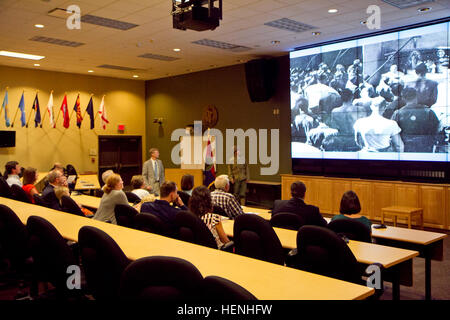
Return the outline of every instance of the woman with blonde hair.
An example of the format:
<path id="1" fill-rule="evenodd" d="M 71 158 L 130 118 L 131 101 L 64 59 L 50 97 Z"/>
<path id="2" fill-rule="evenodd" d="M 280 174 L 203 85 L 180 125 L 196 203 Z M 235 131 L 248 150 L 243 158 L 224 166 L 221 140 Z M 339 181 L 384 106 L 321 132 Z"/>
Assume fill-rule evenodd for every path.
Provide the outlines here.
<path id="1" fill-rule="evenodd" d="M 117 204 L 129 205 L 126 195 L 123 191 L 123 182 L 120 175 L 114 173 L 109 175 L 103 188 L 104 193 L 101 200 L 99 207 L 93 219 L 112 223 L 117 224 L 116 218 L 114 209 Z"/>

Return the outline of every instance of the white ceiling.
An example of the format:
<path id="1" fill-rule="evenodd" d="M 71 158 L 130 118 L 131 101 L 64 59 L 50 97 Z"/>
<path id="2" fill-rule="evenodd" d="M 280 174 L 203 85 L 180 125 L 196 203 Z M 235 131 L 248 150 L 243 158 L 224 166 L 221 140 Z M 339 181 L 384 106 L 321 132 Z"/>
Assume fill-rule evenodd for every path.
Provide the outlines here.
<path id="1" fill-rule="evenodd" d="M 199 32 L 190 30 L 184 31 L 172 28 L 171 0 L 10 0 L 0 0 L 0 49 L 47 56 L 40 62 L 40 67 L 33 67 L 35 61 L 4 57 L 0 57 L 1 65 L 86 74 L 88 70 L 94 70 L 93 76 L 97 75 L 131 79 L 134 74 L 140 75 L 138 80 L 154 79 L 237 64 L 261 57 L 285 55 L 295 47 L 356 35 L 373 32 L 359 22 L 368 18 L 366 10 L 369 5 L 377 4 L 381 9 L 381 28 L 386 29 L 450 16 L 450 0 L 439 0 L 423 5 L 401 10 L 378 0 L 223 0 L 223 19 L 216 30 Z M 80 30 L 68 30 L 65 20 L 47 15 L 48 11 L 56 7 L 65 8 L 76 3 L 81 9 L 81 15 L 89 14 L 136 24 L 140 26 L 125 31 L 83 23 Z M 317 27 L 322 34 L 316 37 L 309 31 L 299 33 L 277 29 L 263 24 L 281 18 L 288 18 Z M 234 52 L 191 43 L 205 38 L 253 48 L 244 52 Z M 36 35 L 86 43 L 75 48 L 30 41 Z M 148 53 L 181 58 L 171 62 L 145 59 L 137 56 Z M 98 68 L 101 64 L 107 64 L 135 68 L 140 71 L 123 71 Z M 432 10 L 425 13 L 418 13 L 417 8 L 431 5 Z M 338 13 L 333 14 L 327 13 L 330 8 L 339 9 Z M 35 28 L 35 24 L 46 25 L 43 29 Z M 273 39 L 281 42 L 276 45 L 272 44 Z M 172 48 L 180 48 L 181 52 L 174 52 Z"/>

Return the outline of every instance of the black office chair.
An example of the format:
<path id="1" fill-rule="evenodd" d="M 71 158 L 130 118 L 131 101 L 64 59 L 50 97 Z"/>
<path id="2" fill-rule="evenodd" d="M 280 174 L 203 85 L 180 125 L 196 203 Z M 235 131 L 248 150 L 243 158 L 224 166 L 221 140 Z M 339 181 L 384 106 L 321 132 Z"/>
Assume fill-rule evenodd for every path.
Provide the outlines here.
<path id="1" fill-rule="evenodd" d="M 154 256 L 139 259 L 131 263 L 122 274 L 119 294 L 120 298 L 129 300 L 133 299 L 140 300 L 163 301 L 188 300 L 197 300 L 201 295 L 201 289 L 203 278 L 200 272 L 194 265 L 187 261 L 176 257 Z"/>
<path id="2" fill-rule="evenodd" d="M 31 202 L 27 194 L 19 185 L 15 184 L 14 184 L 10 187 L 12 198 L 12 199 L 23 202 L 27 203 L 31 203 Z"/>
<path id="3" fill-rule="evenodd" d="M 78 205 L 71 197 L 64 195 L 63 197 L 62 195 L 61 202 L 62 210 L 68 213 L 70 213 L 76 215 L 85 217 L 84 213 L 82 211 Z"/>
<path id="4" fill-rule="evenodd" d="M 335 233 L 327 228 L 317 226 L 307 225 L 300 228 L 297 234 L 297 253 L 294 261 L 296 268 L 306 271 L 350 282 L 361 284 L 362 271 L 357 262 L 355 257 L 344 240 Z"/>
<path id="5" fill-rule="evenodd" d="M 330 222 L 327 226 L 328 228 L 336 233 L 341 236 L 344 236 L 351 240 L 367 242 L 371 243 L 372 241 L 371 234 L 371 230 L 365 225 L 359 221 L 351 219 L 337 219 Z"/>
<path id="6" fill-rule="evenodd" d="M 77 172 L 73 165 L 69 164 L 67 164 L 66 168 L 66 172 L 67 176 L 73 175 L 78 176 L 77 173 Z"/>
<path id="7" fill-rule="evenodd" d="M 96 300 L 100 300 L 117 299 L 121 275 L 130 262 L 116 242 L 107 234 L 103 231 L 94 227 L 86 226 L 80 229 L 78 235 L 82 263 L 85 273 L 87 285 L 89 290 Z"/>
<path id="8" fill-rule="evenodd" d="M 39 281 L 50 282 L 55 288 L 57 298 L 65 298 L 79 296 L 81 290 L 69 290 L 66 283 L 68 278 L 67 270 L 69 266 L 78 264 L 71 247 L 67 243 L 67 242 L 50 222 L 41 217 L 35 216 L 30 216 L 27 221 L 27 228 L 29 236 L 29 246 L 33 260 L 33 275 L 34 281 Z M 37 296 L 36 287 L 32 292 L 32 296 Z"/>
<path id="9" fill-rule="evenodd" d="M 153 214 L 149 213 L 140 213 L 135 215 L 133 220 L 135 229 L 164 236 L 172 237 L 174 235 L 170 232 L 170 228 L 160 218 Z"/>
<path id="10" fill-rule="evenodd" d="M 141 200 L 141 198 L 134 193 L 129 191 L 127 191 L 125 192 L 128 202 L 135 204 L 140 202 Z"/>
<path id="11" fill-rule="evenodd" d="M 11 190 L 8 184 L 4 178 L 2 177 L 0 177 L 0 196 L 3 197 L 8 198 L 12 198 L 12 195 Z"/>
<path id="12" fill-rule="evenodd" d="M 94 193 L 95 197 L 97 197 L 101 198 L 103 196 L 104 192 L 102 189 L 96 189 Z"/>
<path id="13" fill-rule="evenodd" d="M 132 207 L 128 205 L 127 205 L 120 204 L 116 205 L 114 210 L 116 219 L 118 225 L 130 228 L 134 228 L 134 218 L 138 213 L 138 211 Z"/>
<path id="14" fill-rule="evenodd" d="M 244 214 L 236 217 L 233 231 L 234 235 L 233 237 L 235 248 L 235 252 L 242 255 L 282 265 L 284 264 L 284 255 L 281 243 L 272 227 L 268 221 L 257 215 L 251 214 Z"/>
<path id="15" fill-rule="evenodd" d="M 204 300 L 209 301 L 229 301 L 252 300 L 257 300 L 257 298 L 252 294 L 244 288 L 237 284 L 227 279 L 221 277 L 215 276 L 207 276 L 203 281 L 203 287 L 202 289 Z"/>
<path id="16" fill-rule="evenodd" d="M 175 217 L 175 224 L 177 228 L 177 238 L 180 240 L 189 242 L 201 245 L 208 247 L 218 249 L 217 244 L 211 232 L 203 221 L 193 213 L 186 211 L 179 211 Z"/>
<path id="17" fill-rule="evenodd" d="M 297 231 L 301 226 L 305 225 L 304 219 L 300 216 L 296 214 L 287 212 L 281 212 L 276 214 L 271 217 L 270 224 L 274 227 L 282 228 L 286 229 L 295 230 Z"/>
<path id="18" fill-rule="evenodd" d="M 289 201 L 287 200 L 276 200 L 275 199 L 274 204 L 272 211 L 273 212 L 272 214 L 273 216 L 275 211 L 276 212 L 280 210 L 280 208 L 281 208 Z"/>
<path id="19" fill-rule="evenodd" d="M 177 192 L 179 196 L 185 205 L 188 206 L 190 197 L 190 195 L 183 191 L 178 190 Z"/>
<path id="20" fill-rule="evenodd" d="M 226 213 L 223 208 L 217 205 L 213 205 L 213 213 L 229 218 L 229 217 Z"/>
<path id="21" fill-rule="evenodd" d="M 47 207 L 46 203 L 45 202 L 42 197 L 38 194 L 34 194 L 33 196 L 34 202 L 35 204 L 40 206 Z"/>

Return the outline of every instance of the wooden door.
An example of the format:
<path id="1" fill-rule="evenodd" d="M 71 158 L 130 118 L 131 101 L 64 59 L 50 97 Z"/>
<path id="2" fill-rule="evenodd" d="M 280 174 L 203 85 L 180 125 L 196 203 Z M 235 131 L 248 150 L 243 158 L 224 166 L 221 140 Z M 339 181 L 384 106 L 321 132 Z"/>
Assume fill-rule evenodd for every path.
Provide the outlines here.
<path id="1" fill-rule="evenodd" d="M 142 174 L 142 142 L 141 136 L 99 136 L 99 181 L 101 181 L 101 176 L 104 171 L 112 169 L 116 173 L 120 174 L 124 182 L 124 186 L 128 186 L 133 175 L 138 175 Z"/>

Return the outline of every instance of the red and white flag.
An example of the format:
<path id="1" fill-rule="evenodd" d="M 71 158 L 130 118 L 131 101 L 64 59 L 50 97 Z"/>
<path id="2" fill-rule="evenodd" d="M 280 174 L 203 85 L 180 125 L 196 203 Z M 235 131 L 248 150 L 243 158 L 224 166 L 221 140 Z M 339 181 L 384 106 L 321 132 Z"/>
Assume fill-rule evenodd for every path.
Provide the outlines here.
<path id="1" fill-rule="evenodd" d="M 49 116 L 49 120 L 50 126 L 54 128 L 55 126 L 53 116 L 53 94 L 51 91 L 50 96 L 47 105 L 47 109 Z"/>
<path id="2" fill-rule="evenodd" d="M 105 96 L 102 97 L 102 98 L 98 112 L 101 118 L 102 122 L 103 129 L 106 129 L 106 124 L 110 123 L 109 122 L 109 120 L 107 118 L 106 110 L 104 100 Z"/>
<path id="3" fill-rule="evenodd" d="M 65 95 L 63 99 L 62 105 L 61 106 L 61 110 L 63 114 L 63 125 L 65 128 L 69 128 L 70 122 L 69 112 L 68 107 L 67 100 L 67 96 Z"/>

